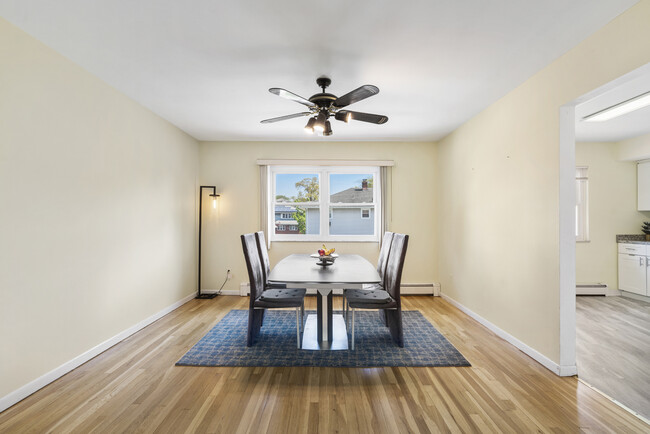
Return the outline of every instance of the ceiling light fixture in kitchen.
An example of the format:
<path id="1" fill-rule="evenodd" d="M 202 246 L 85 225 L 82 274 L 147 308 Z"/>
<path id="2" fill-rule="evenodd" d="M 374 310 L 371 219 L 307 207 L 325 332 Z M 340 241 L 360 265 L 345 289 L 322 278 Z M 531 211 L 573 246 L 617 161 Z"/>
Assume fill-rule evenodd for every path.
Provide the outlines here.
<path id="1" fill-rule="evenodd" d="M 646 92 L 633 98 L 594 113 L 584 117 L 582 120 L 588 122 L 600 122 L 609 120 L 626 114 L 650 105 L 650 92 Z"/>

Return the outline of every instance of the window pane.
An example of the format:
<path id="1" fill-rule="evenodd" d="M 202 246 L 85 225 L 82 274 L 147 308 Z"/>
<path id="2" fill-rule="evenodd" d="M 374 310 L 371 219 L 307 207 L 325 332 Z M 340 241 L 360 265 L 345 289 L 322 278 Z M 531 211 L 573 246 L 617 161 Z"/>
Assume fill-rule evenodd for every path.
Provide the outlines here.
<path id="1" fill-rule="evenodd" d="M 374 216 L 375 208 L 366 206 L 362 207 L 340 207 L 332 206 L 330 209 L 330 235 L 374 235 Z"/>
<path id="2" fill-rule="evenodd" d="M 275 223 L 275 234 L 284 234 L 295 235 L 300 234 L 319 235 L 320 213 L 318 206 L 275 205 L 274 221 Z"/>
<path id="3" fill-rule="evenodd" d="M 276 174 L 275 179 L 275 198 L 276 202 L 319 202 L 319 179 L 318 174 L 311 174 Z"/>
<path id="4" fill-rule="evenodd" d="M 329 182 L 330 188 L 330 203 L 373 203 L 373 188 L 374 182 L 372 174 L 330 174 Z"/>

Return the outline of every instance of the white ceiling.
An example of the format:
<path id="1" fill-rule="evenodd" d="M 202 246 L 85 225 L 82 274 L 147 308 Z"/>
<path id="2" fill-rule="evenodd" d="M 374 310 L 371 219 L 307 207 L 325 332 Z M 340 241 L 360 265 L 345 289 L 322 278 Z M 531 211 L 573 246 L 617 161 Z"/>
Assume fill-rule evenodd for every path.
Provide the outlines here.
<path id="1" fill-rule="evenodd" d="M 314 79 L 324 74 L 333 80 L 328 91 L 339 96 L 365 83 L 379 86 L 380 94 L 348 107 L 352 110 L 388 115 L 389 121 L 385 125 L 333 122 L 334 136 L 314 140 L 436 140 L 440 139 L 638 1 L 634 0 L 468 0 L 462 1 L 418 0 L 399 2 L 392 0 L 331 0 L 323 3 L 304 0 L 187 0 L 183 1 L 159 0 L 0 0 L 0 15 L 199 140 L 306 140 L 303 130 L 305 117 L 263 126 L 259 120 L 304 111 L 303 106 L 268 93 L 269 87 L 282 87 L 307 98 L 318 91 Z"/>
<path id="2" fill-rule="evenodd" d="M 650 133 L 650 106 L 632 112 L 604 122 L 589 122 L 581 121 L 584 117 L 615 105 L 650 91 L 650 73 L 646 73 L 638 77 L 628 81 L 588 101 L 576 106 L 576 142 L 616 142 Z"/>

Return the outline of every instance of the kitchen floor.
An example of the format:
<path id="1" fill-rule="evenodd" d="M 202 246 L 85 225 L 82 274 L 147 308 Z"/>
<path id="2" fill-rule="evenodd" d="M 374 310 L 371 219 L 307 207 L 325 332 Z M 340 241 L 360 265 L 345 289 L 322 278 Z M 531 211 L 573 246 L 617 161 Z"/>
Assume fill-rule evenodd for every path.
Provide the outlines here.
<path id="1" fill-rule="evenodd" d="M 577 341 L 577 355 L 578 377 L 646 418 L 650 420 L 650 303 L 635 300 L 621 296 L 608 297 L 602 296 L 578 296 L 576 303 Z"/>

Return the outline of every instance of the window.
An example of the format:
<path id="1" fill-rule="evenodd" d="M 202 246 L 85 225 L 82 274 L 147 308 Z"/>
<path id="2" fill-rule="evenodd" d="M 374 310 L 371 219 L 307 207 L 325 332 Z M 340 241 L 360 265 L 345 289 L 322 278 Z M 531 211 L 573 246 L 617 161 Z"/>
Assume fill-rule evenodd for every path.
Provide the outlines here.
<path id="1" fill-rule="evenodd" d="M 320 166 L 312 167 L 290 166 L 270 166 L 271 197 L 269 201 L 269 216 L 275 216 L 271 226 L 275 228 L 270 237 L 272 241 L 378 241 L 379 216 L 381 215 L 379 167 L 361 166 Z"/>
<path id="2" fill-rule="evenodd" d="M 589 230 L 588 197 L 588 178 L 587 167 L 576 167 L 576 198 L 575 225 L 576 241 L 581 242 L 585 242 L 589 241 Z"/>

